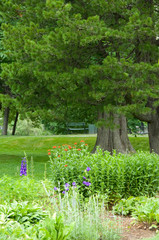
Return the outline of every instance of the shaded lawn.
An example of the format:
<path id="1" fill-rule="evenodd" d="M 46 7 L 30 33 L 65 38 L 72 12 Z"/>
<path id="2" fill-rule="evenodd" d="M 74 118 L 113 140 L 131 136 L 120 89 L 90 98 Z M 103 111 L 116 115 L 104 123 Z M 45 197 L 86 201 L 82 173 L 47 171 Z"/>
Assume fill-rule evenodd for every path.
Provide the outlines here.
<path id="1" fill-rule="evenodd" d="M 96 140 L 96 136 L 71 136 L 65 135 L 67 136 L 51 136 L 53 137 L 47 136 L 37 137 L 31 136 L 27 137 L 7 136 L 6 137 L 2 136 L 0 138 L 0 165 L 1 163 L 0 172 L 0 177 L 4 175 L 4 174 L 15 177 L 19 176 L 21 161 L 22 157 L 24 157 L 24 151 L 28 157 L 29 165 L 29 173 L 31 174 L 34 169 L 34 177 L 40 179 L 44 177 L 45 166 L 47 170 L 47 177 L 51 175 L 49 167 L 48 149 L 51 149 L 54 145 L 58 146 L 64 144 L 73 145 L 75 142 L 80 143 L 80 140 L 84 140 L 89 146 L 89 150 L 92 150 Z M 148 138 L 146 137 L 130 137 L 131 142 L 136 151 L 138 150 L 149 151 Z M 33 168 L 31 165 L 31 157 L 33 160 Z"/>

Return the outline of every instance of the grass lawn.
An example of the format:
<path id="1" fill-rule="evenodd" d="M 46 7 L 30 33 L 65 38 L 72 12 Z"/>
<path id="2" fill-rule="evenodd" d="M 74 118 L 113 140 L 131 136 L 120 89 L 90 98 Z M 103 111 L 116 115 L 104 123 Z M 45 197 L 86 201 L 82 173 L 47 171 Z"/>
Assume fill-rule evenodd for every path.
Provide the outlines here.
<path id="1" fill-rule="evenodd" d="M 49 159 L 47 154 L 48 150 L 52 148 L 52 146 L 56 145 L 58 146 L 64 144 L 68 144 L 73 145 L 75 142 L 80 143 L 80 140 L 84 140 L 89 146 L 89 150 L 92 150 L 96 140 L 96 136 L 94 135 L 68 135 L 64 136 L 43 136 L 39 137 L 31 136 L 27 137 L 11 136 L 0 136 L 0 162 L 1 166 L 0 171 L 0 177 L 5 174 L 11 176 L 19 176 L 21 161 L 22 157 L 24 157 L 24 151 L 28 157 L 29 163 L 32 157 L 34 165 L 34 176 L 39 179 L 43 177 L 44 175 L 45 163 L 46 165 L 48 177 L 49 175 Z M 138 150 L 149 151 L 148 137 L 130 137 L 131 142 L 136 151 Z M 31 166 L 31 164 L 28 165 Z"/>

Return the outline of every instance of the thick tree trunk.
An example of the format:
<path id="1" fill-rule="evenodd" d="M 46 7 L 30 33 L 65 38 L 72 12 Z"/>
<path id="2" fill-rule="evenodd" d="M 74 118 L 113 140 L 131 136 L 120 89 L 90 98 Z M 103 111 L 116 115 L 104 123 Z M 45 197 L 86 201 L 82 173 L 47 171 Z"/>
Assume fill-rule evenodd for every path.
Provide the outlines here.
<path id="1" fill-rule="evenodd" d="M 96 143 L 92 152 L 96 152 L 96 150 L 97 146 L 101 147 L 104 150 L 106 150 L 112 153 L 114 149 L 118 153 L 122 153 L 135 152 L 129 140 L 127 130 L 127 124 L 126 119 L 124 116 L 120 116 L 116 114 L 113 114 L 99 113 L 99 119 L 102 119 L 107 120 L 107 118 L 112 117 L 113 117 L 114 127 L 114 129 L 106 128 L 106 126 L 103 126 L 97 129 L 97 138 Z"/>
<path id="2" fill-rule="evenodd" d="M 148 122 L 148 132 L 149 138 L 150 152 L 154 152 L 158 154 L 159 154 L 159 114 L 155 113 L 157 114 L 153 114 L 152 117 L 152 118 L 151 122 Z"/>
<path id="3" fill-rule="evenodd" d="M 7 135 L 8 126 L 9 112 L 9 107 L 6 107 L 4 111 L 3 125 L 2 134 L 3 135 Z"/>
<path id="4" fill-rule="evenodd" d="M 150 152 L 154 152 L 158 154 L 159 154 L 159 107 L 158 107 L 155 109 L 152 108 L 152 110 L 153 112 L 146 114 L 135 114 L 135 118 L 136 116 L 139 120 L 144 121 L 148 123 L 148 134 L 149 140 Z"/>
<path id="5" fill-rule="evenodd" d="M 16 128 L 19 114 L 17 111 L 16 115 L 13 127 L 12 134 L 13 135 L 15 135 Z"/>

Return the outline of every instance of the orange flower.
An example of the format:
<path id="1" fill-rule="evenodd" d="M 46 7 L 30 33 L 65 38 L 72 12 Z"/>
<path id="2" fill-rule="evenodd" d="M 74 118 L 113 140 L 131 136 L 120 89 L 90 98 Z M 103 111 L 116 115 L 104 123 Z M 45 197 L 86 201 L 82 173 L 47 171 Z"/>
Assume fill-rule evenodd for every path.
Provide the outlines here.
<path id="1" fill-rule="evenodd" d="M 74 145 L 77 145 L 77 143 L 74 143 Z"/>
<path id="2" fill-rule="evenodd" d="M 69 149 L 73 149 L 71 148 L 73 147 L 69 146 L 68 145 Z"/>
<path id="3" fill-rule="evenodd" d="M 88 146 L 88 144 L 85 144 L 85 146 Z"/>
<path id="4" fill-rule="evenodd" d="M 58 148 L 61 148 L 61 146 L 58 146 Z"/>
<path id="5" fill-rule="evenodd" d="M 60 155 L 57 156 L 60 157 Z"/>
<path id="6" fill-rule="evenodd" d="M 48 155 L 51 155 L 51 152 L 48 152 Z"/>
<path id="7" fill-rule="evenodd" d="M 75 148 L 75 146 L 72 147 Z"/>
<path id="8" fill-rule="evenodd" d="M 81 149 L 76 149 L 79 151 L 81 151 Z"/>
<path id="9" fill-rule="evenodd" d="M 53 146 L 54 150 L 56 147 L 57 146 Z"/>
<path id="10" fill-rule="evenodd" d="M 65 167 L 69 166 L 67 165 L 66 163 Z"/>
<path id="11" fill-rule="evenodd" d="M 64 151 L 68 151 L 68 149 L 64 149 Z"/>
<path id="12" fill-rule="evenodd" d="M 82 142 L 86 142 L 83 140 L 79 141 Z"/>
<path id="13" fill-rule="evenodd" d="M 48 151 L 50 152 L 52 150 L 49 149 Z"/>

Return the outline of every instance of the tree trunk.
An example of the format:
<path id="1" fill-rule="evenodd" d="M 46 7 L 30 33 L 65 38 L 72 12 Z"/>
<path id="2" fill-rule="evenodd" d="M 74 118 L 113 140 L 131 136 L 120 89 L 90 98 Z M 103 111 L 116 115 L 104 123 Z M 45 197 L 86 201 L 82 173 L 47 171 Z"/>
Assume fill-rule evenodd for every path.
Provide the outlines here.
<path id="1" fill-rule="evenodd" d="M 13 127 L 12 134 L 13 135 L 15 135 L 16 128 L 19 114 L 17 111 L 16 115 Z"/>
<path id="2" fill-rule="evenodd" d="M 151 122 L 148 122 L 148 132 L 149 138 L 150 152 L 154 152 L 158 154 L 159 154 L 159 114 L 155 113 L 157 114 L 153 114 L 152 117 L 152 118 Z"/>
<path id="3" fill-rule="evenodd" d="M 2 134 L 3 135 L 7 135 L 8 126 L 9 112 L 9 107 L 6 107 L 4 111 L 3 125 Z"/>
<path id="4" fill-rule="evenodd" d="M 112 153 L 114 149 L 118 153 L 122 153 L 135 152 L 129 140 L 127 130 L 127 124 L 126 119 L 124 116 L 120 116 L 116 114 L 113 114 L 99 113 L 99 120 L 102 119 L 106 120 L 111 117 L 113 117 L 114 129 L 106 128 L 106 126 L 99 127 L 97 130 L 97 138 L 96 143 L 92 152 L 96 152 L 96 151 L 97 145 L 105 151 L 106 150 Z"/>
<path id="5" fill-rule="evenodd" d="M 135 114 L 135 118 L 136 116 L 139 120 L 144 121 L 148 123 L 148 134 L 149 140 L 150 152 L 154 152 L 158 154 L 159 154 L 159 107 L 158 107 L 155 109 L 154 110 L 152 106 L 151 109 L 152 109 L 151 113 L 145 114 Z"/>

